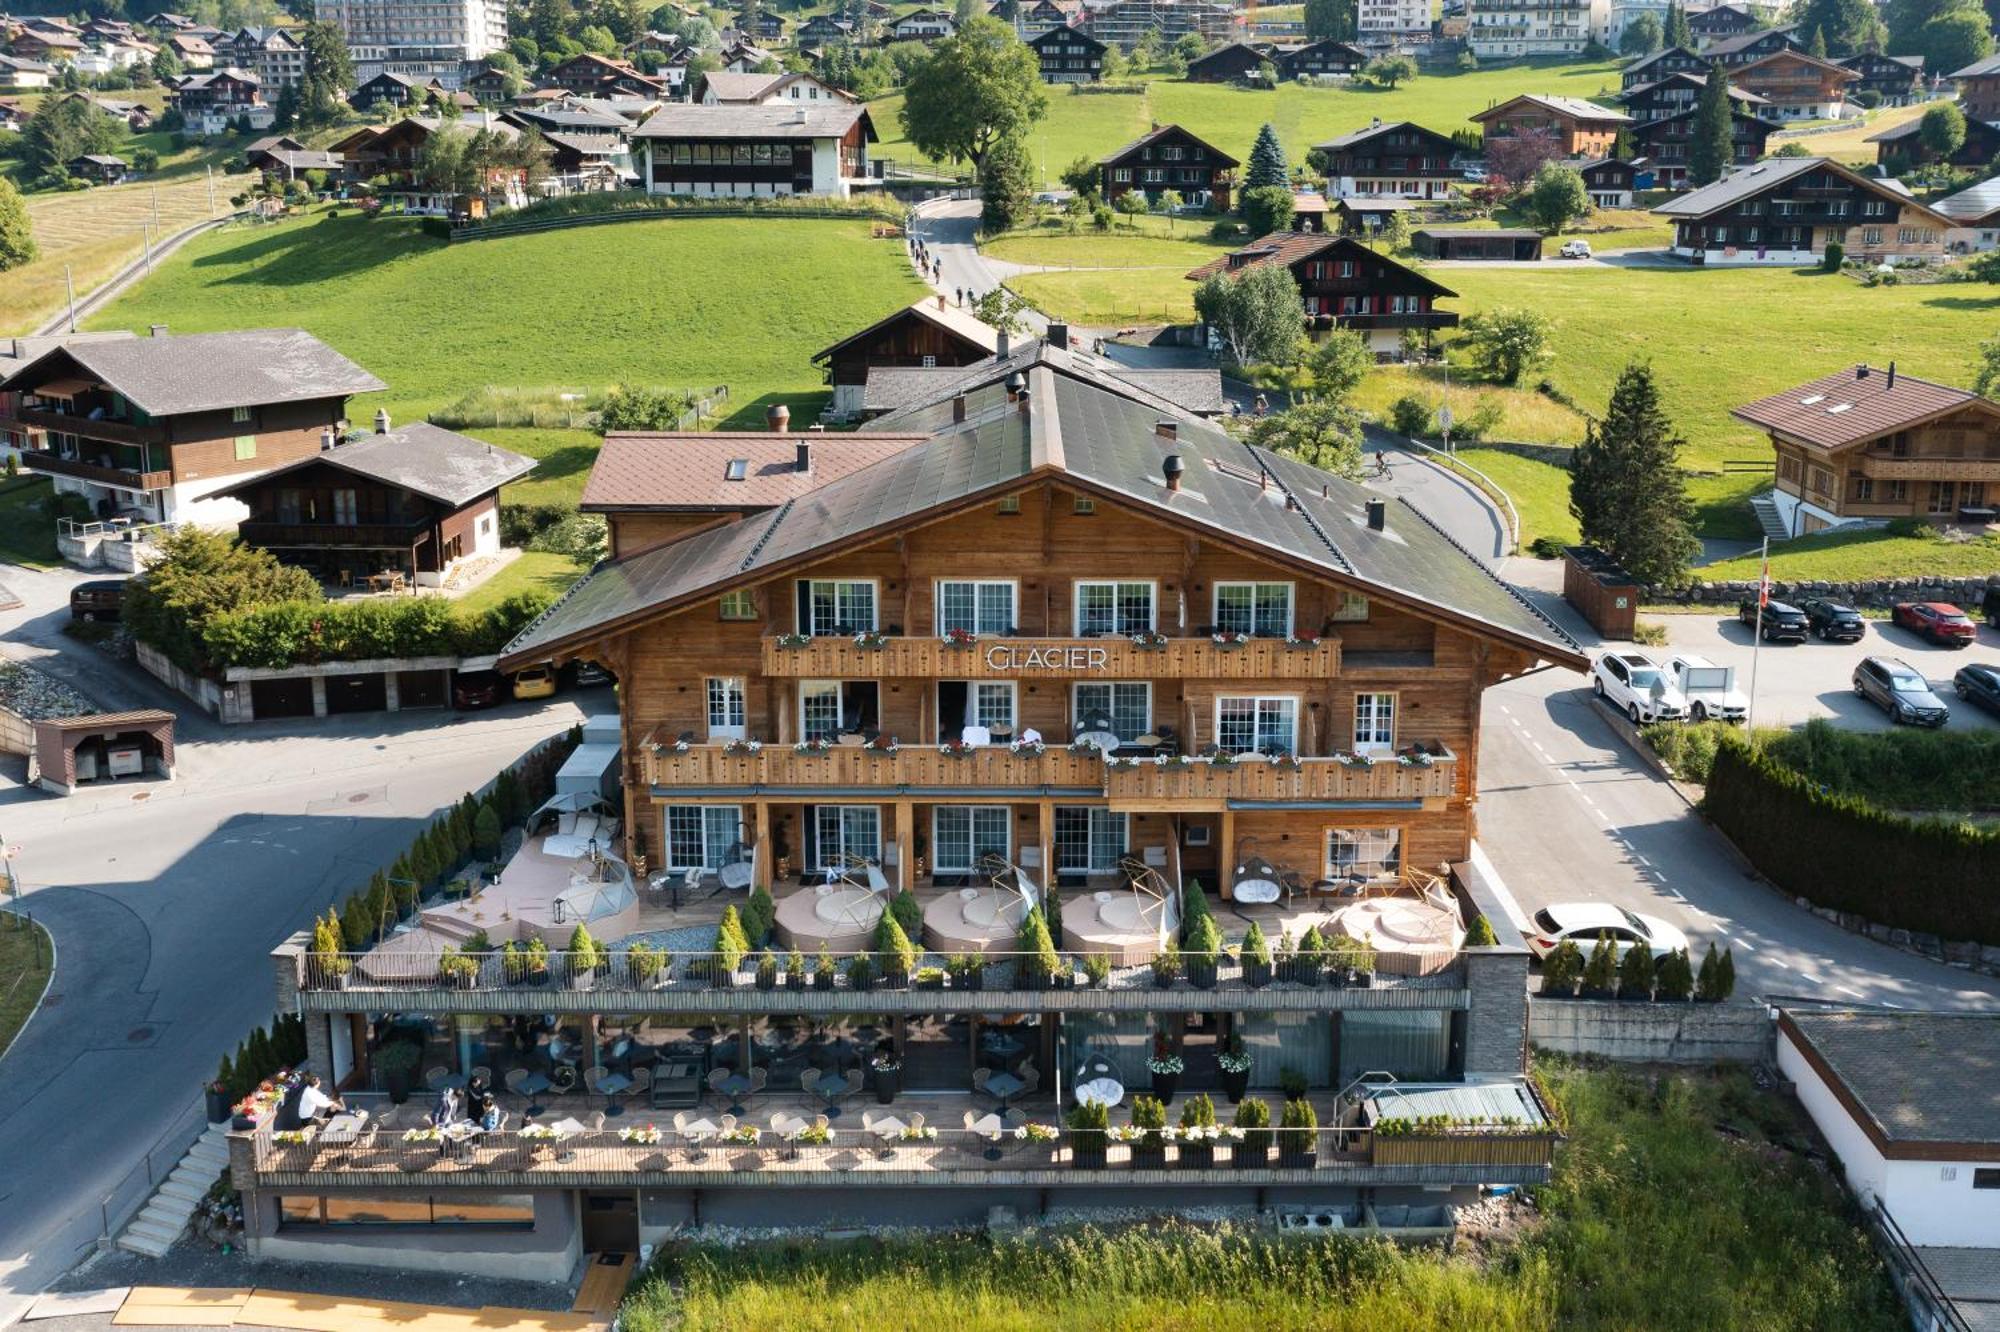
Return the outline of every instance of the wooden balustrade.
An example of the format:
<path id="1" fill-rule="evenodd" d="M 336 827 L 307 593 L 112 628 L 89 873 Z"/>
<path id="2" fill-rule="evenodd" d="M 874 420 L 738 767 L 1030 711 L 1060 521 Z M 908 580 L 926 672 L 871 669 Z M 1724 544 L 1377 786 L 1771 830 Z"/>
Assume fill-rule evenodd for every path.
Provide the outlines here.
<path id="1" fill-rule="evenodd" d="M 1141 804 L 1241 800 L 1320 800 L 1399 801 L 1446 798 L 1454 792 L 1457 768 L 1455 755 L 1436 756 L 1426 765 L 1407 764 L 1396 758 L 1372 759 L 1364 764 L 1333 758 L 1304 758 L 1295 767 L 1249 756 L 1224 765 L 1203 760 L 1114 762 L 1107 768 L 1105 787 L 1113 808 Z"/>
<path id="2" fill-rule="evenodd" d="M 950 645 L 935 637 L 887 637 L 876 647 L 865 646 L 848 636 L 823 636 L 793 647 L 780 638 L 766 637 L 762 643 L 762 670 L 767 677 L 780 678 L 843 679 L 922 678 L 967 679 L 1072 678 L 1095 679 L 1202 679 L 1259 681 L 1319 679 L 1338 673 L 1341 658 L 1338 638 L 1328 636 L 1313 647 L 1293 646 L 1279 639 L 1255 639 L 1228 648 L 1207 637 L 1167 638 L 1159 646 L 1142 646 L 1128 638 L 983 638 L 967 645 Z"/>

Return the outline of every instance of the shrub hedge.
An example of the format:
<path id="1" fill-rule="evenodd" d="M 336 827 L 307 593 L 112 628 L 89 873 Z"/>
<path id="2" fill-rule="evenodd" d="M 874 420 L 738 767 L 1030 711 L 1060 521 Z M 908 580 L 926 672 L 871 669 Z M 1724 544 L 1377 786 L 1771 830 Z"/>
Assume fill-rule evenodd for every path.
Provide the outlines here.
<path id="1" fill-rule="evenodd" d="M 431 596 L 395 600 L 289 601 L 254 606 L 212 617 L 202 630 L 203 655 L 213 666 L 274 668 L 333 661 L 354 661 L 399 657 L 483 655 L 496 652 L 550 603 L 546 592 L 528 591 L 517 594 L 479 614 L 461 615 L 449 599 Z"/>
<path id="2" fill-rule="evenodd" d="M 1873 922 L 1953 939 L 2000 945 L 2000 830 L 1941 820 L 1911 820 L 1852 796 L 1834 794 L 1740 739 L 1729 738 L 1715 754 L 1702 809 L 1772 883 L 1819 906 L 1857 914 Z"/>

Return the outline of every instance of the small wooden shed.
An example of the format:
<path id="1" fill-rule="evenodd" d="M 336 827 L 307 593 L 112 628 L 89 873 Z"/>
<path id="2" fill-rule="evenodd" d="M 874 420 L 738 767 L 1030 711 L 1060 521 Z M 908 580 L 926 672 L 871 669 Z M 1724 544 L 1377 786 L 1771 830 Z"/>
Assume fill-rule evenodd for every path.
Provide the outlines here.
<path id="1" fill-rule="evenodd" d="M 1641 588 L 1631 576 L 1600 550 L 1588 546 L 1565 547 L 1563 596 L 1606 639 L 1628 641 L 1633 639 Z"/>

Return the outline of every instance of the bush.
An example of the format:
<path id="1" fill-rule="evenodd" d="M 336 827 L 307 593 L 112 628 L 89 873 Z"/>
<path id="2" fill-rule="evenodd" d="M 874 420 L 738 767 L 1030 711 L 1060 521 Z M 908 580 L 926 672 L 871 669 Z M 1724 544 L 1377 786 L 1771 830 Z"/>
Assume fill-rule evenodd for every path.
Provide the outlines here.
<path id="1" fill-rule="evenodd" d="M 1641 646 L 1665 646 L 1667 642 L 1667 634 L 1665 626 L 1655 621 L 1637 621 L 1634 626 L 1633 641 Z"/>
<path id="2" fill-rule="evenodd" d="M 1466 935 L 1465 947 L 1488 947 L 1497 946 L 1498 941 L 1492 926 L 1484 913 L 1476 916 Z"/>
<path id="3" fill-rule="evenodd" d="M 1642 945 L 1629 948 L 1619 967 L 1619 991 L 1622 996 L 1651 996 L 1655 977 L 1654 960 L 1650 948 Z"/>
<path id="4" fill-rule="evenodd" d="M 1542 993 L 1573 995 L 1583 974 L 1584 962 L 1581 950 L 1573 940 L 1563 940 L 1544 961 L 1542 973 L 1543 979 Z"/>
<path id="5" fill-rule="evenodd" d="M 1822 270 L 1829 273 L 1836 273 L 1841 270 L 1844 260 L 1844 246 L 1838 242 L 1831 241 L 1826 244 L 1822 264 Z"/>
<path id="6" fill-rule="evenodd" d="M 1431 408 L 1420 398 L 1413 394 L 1400 397 L 1391 405 L 1390 419 L 1392 428 L 1396 433 L 1413 438 L 1430 434 L 1433 420 Z"/>
<path id="7" fill-rule="evenodd" d="M 473 835 L 474 847 L 483 859 L 492 860 L 498 856 L 502 839 L 502 821 L 495 802 L 490 799 L 481 803 L 474 824 Z"/>
<path id="8" fill-rule="evenodd" d="M 1243 229 L 1239 223 L 1226 218 L 1216 221 L 1210 228 L 1210 240 L 1233 243 L 1242 237 Z"/>
<path id="9" fill-rule="evenodd" d="M 1941 539 L 1935 527 L 1926 519 L 1918 517 L 1898 517 L 1887 522 L 1885 529 L 1888 535 L 1903 538 L 1930 539 L 1934 540 Z"/>
<path id="10" fill-rule="evenodd" d="M 1561 559 L 1567 544 L 1555 536 L 1543 535 L 1537 537 L 1530 543 L 1529 551 L 1536 558 L 1546 560 Z"/>
<path id="11" fill-rule="evenodd" d="M 1659 962 L 1655 983 L 1656 997 L 1662 1001 L 1685 1001 L 1692 996 L 1694 984 L 1694 976 L 1689 956 L 1684 948 L 1672 952 Z"/>
<path id="12" fill-rule="evenodd" d="M 1732 730 L 1729 724 L 1717 721 L 1699 723 L 1652 723 L 1642 728 L 1641 736 L 1679 780 L 1697 784 L 1707 784 L 1716 751 Z"/>
<path id="13" fill-rule="evenodd" d="M 1607 933 L 1600 933 L 1584 968 L 1582 976 L 1584 990 L 1588 995 L 1607 996 L 1613 992 L 1618 966 L 1616 951 Z"/>

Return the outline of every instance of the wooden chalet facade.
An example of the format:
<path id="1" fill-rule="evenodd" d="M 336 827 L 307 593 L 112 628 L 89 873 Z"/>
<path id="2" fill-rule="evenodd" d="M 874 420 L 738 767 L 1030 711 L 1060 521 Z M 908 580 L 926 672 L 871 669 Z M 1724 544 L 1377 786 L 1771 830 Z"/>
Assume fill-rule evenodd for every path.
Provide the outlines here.
<path id="1" fill-rule="evenodd" d="M 1921 141 L 1922 117 L 1917 117 L 1870 135 L 1867 141 L 1877 145 L 1877 164 L 1885 166 L 1900 164 L 1905 168 L 1926 165 L 1937 160 L 1937 155 Z M 2000 160 L 2000 125 L 1967 117 L 1963 142 L 1946 160 L 1949 166 L 1974 170 L 1987 169 Z"/>
<path id="2" fill-rule="evenodd" d="M 1611 153 L 1620 131 L 1630 126 L 1631 116 L 1583 99 L 1524 93 L 1469 117 L 1481 127 L 1483 141 L 1489 151 L 1496 142 L 1519 138 L 1543 138 L 1554 142 L 1561 156 L 1594 158 Z"/>
<path id="3" fill-rule="evenodd" d="M 1258 73 L 1262 65 L 1271 64 L 1275 73 L 1276 67 L 1272 45 L 1267 43 L 1232 42 L 1220 46 L 1188 62 L 1186 79 L 1193 82 L 1221 83 L 1245 81 Z"/>
<path id="4" fill-rule="evenodd" d="M 1768 104 L 1763 114 L 1778 121 L 1833 119 L 1841 117 L 1850 87 L 1861 77 L 1853 70 L 1802 51 L 1785 49 L 1729 71 L 1732 85 L 1762 97 Z"/>
<path id="5" fill-rule="evenodd" d="M 1634 206 L 1639 171 L 1633 162 L 1607 157 L 1578 164 L 1576 168 L 1582 177 L 1593 206 L 1606 209 L 1630 209 Z"/>
<path id="6" fill-rule="evenodd" d="M 1700 42 L 1741 36 L 1757 29 L 1760 19 L 1746 7 L 1735 5 L 1717 5 L 1706 9 L 1689 12 L 1686 16 L 1691 34 Z"/>
<path id="7" fill-rule="evenodd" d="M 1237 160 L 1176 125 L 1159 126 L 1142 137 L 1099 159 L 1101 194 L 1108 203 L 1135 189 L 1155 201 L 1163 191 L 1176 190 L 1188 205 L 1228 212 Z"/>
<path id="8" fill-rule="evenodd" d="M 1884 183 L 1863 176 L 1830 158 L 1772 158 L 1740 169 L 1718 181 L 1658 205 L 1653 211 L 1674 221 L 1676 229 L 1672 252 L 1695 263 L 1796 265 L 1820 262 L 1829 242 L 1840 242 L 1848 261 L 1875 263 L 1911 258 L 1936 259 L 1944 254 L 1949 219 Z"/>
<path id="9" fill-rule="evenodd" d="M 1807 44 L 1791 26 L 1744 32 L 1732 37 L 1721 38 L 1703 43 L 1700 53 L 1705 62 L 1732 70 L 1783 51 L 1805 51 Z"/>
<path id="10" fill-rule="evenodd" d="M 621 94 L 664 98 L 670 95 L 670 86 L 666 80 L 644 74 L 629 62 L 584 52 L 550 69 L 542 81 L 542 86 L 580 95 L 599 97 Z"/>
<path id="11" fill-rule="evenodd" d="M 1921 97 L 1924 85 L 1923 58 L 1917 55 L 1896 56 L 1873 52 L 1861 52 L 1835 62 L 1855 73 L 1858 79 L 1846 89 L 1850 99 L 1865 100 L 1865 95 L 1873 95 L 1879 105 L 1898 106 L 1911 104 Z"/>
<path id="12" fill-rule="evenodd" d="M 1226 43 L 1189 62 L 1187 78 L 1195 82 L 1239 82 L 1252 79 L 1268 63 L 1279 80 L 1311 79 L 1324 81 L 1352 77 L 1368 62 L 1368 54 L 1352 44 L 1328 39 L 1308 43 L 1238 42 Z"/>
<path id="13" fill-rule="evenodd" d="M 1436 308 L 1436 300 L 1454 298 L 1457 293 L 1351 237 L 1299 232 L 1270 234 L 1186 275 L 1197 283 L 1215 274 L 1237 274 L 1265 265 L 1280 265 L 1290 272 L 1300 289 L 1307 328 L 1316 332 L 1336 328 L 1360 331 L 1379 359 L 1401 359 L 1405 332 L 1415 330 L 1429 347 L 1433 330 L 1457 326 L 1458 314 Z"/>
<path id="14" fill-rule="evenodd" d="M 1108 48 L 1105 43 L 1078 28 L 1058 24 L 1048 27 L 1026 40 L 1026 45 L 1035 52 L 1042 81 L 1051 84 L 1076 84 L 1095 83 L 1101 79 L 1104 56 Z"/>
<path id="15" fill-rule="evenodd" d="M 1427 200 L 1449 199 L 1453 187 L 1464 182 L 1456 162 L 1460 147 L 1447 136 L 1406 121 L 1385 123 L 1378 121 L 1366 128 L 1315 146 L 1326 158 L 1329 193 L 1337 197 L 1384 195 Z"/>
<path id="16" fill-rule="evenodd" d="M 1707 78 L 1706 72 L 1670 74 L 1657 81 L 1634 86 L 1621 94 L 1620 101 L 1636 126 L 1692 112 L 1697 106 Z M 1767 104 L 1765 99 L 1733 86 L 1727 88 L 1733 110 L 1755 115 Z"/>
<path id="17" fill-rule="evenodd" d="M 1670 47 L 1633 61 L 1621 68 L 1621 90 L 1628 92 L 1634 88 L 1659 82 L 1676 74 L 1684 73 L 1706 75 L 1711 63 L 1686 46 Z"/>
<path id="18" fill-rule="evenodd" d="M 2000 405 L 1966 390 L 1899 375 L 1893 363 L 1885 370 L 1862 364 L 1731 410 L 1733 417 L 1768 433 L 1776 458 L 1774 498 L 1791 534 L 1800 535 L 1833 526 L 1914 517 L 1943 522 L 1959 520 L 1963 509 L 1990 511 L 2000 496 Z"/>
<path id="19" fill-rule="evenodd" d="M 969 366 L 995 356 L 1000 340 L 995 330 L 961 308 L 949 305 L 943 295 L 922 299 L 817 352 L 812 360 L 826 363 L 827 381 L 834 391 L 833 410 L 837 416 L 850 417 L 862 411 L 862 396 L 871 370 L 886 367 L 931 369 Z"/>
<path id="20" fill-rule="evenodd" d="M 1657 189 L 1679 190 L 1687 187 L 1696 113 L 1691 109 L 1640 123 L 1631 131 L 1636 152 L 1649 163 Z M 1748 167 L 1763 159 L 1768 139 L 1778 126 L 1744 109 L 1731 111 L 1732 166 Z"/>
<path id="21" fill-rule="evenodd" d="M 1957 89 L 1960 108 L 1967 118 L 2000 124 L 2000 55 L 1992 55 L 1953 72 L 1950 76 Z"/>

